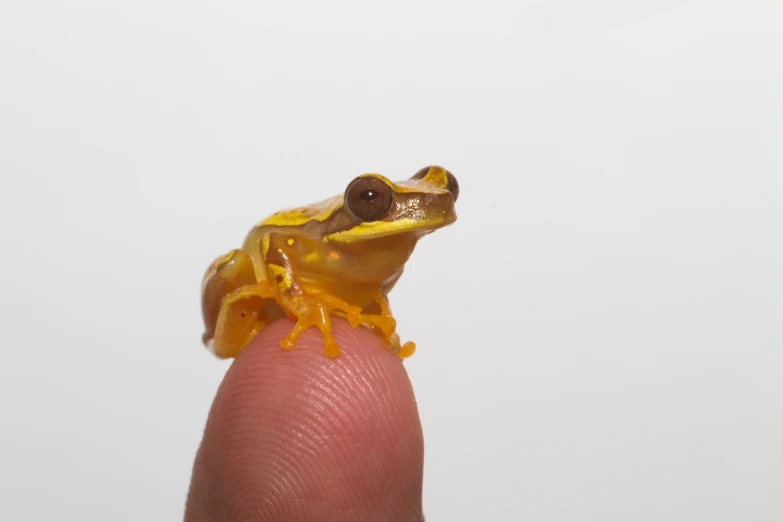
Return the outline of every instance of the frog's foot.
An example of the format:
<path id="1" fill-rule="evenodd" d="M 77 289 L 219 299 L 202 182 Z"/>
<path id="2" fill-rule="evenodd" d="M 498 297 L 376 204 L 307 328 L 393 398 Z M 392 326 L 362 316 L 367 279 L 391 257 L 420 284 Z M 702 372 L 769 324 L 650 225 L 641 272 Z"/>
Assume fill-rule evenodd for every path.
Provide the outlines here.
<path id="1" fill-rule="evenodd" d="M 329 295 L 320 294 L 316 296 L 308 296 L 303 298 L 292 307 L 296 312 L 297 321 L 294 327 L 281 342 L 281 346 L 286 349 L 290 349 L 294 347 L 299 336 L 308 328 L 312 326 L 317 326 L 321 332 L 324 340 L 324 354 L 330 358 L 336 358 L 340 353 L 340 349 L 334 340 L 331 330 L 331 315 L 345 317 L 354 329 L 362 325 L 377 332 L 385 341 L 387 349 L 397 351 L 399 347 L 399 337 L 395 334 L 396 321 L 392 316 L 369 314 L 363 314 L 360 307 L 351 305 L 346 302 Z"/>
<path id="2" fill-rule="evenodd" d="M 401 345 L 399 335 L 395 332 L 396 325 L 396 321 L 392 316 L 362 314 L 360 318 L 361 324 L 370 328 L 380 335 L 383 339 L 383 344 L 386 349 L 393 352 L 401 359 L 409 357 L 415 352 L 416 347 L 415 343 L 409 341 Z"/>
<path id="3" fill-rule="evenodd" d="M 352 327 L 357 328 L 361 325 L 366 327 L 376 332 L 384 339 L 387 349 L 391 349 L 399 345 L 399 338 L 395 332 L 396 328 L 396 321 L 391 315 L 379 314 L 364 314 L 359 307 L 349 306 L 345 311 L 345 315 Z"/>
<path id="4" fill-rule="evenodd" d="M 401 359 L 408 357 L 414 353 L 416 345 L 412 342 L 407 342 L 401 346 L 399 335 L 395 333 L 396 323 L 392 316 L 387 297 L 379 292 L 374 292 L 373 300 L 379 305 L 381 312 L 379 316 L 364 316 L 365 321 L 362 323 L 378 331 L 380 335 L 384 338 L 384 344 L 387 350 L 394 351 Z"/>
<path id="5" fill-rule="evenodd" d="M 396 324 L 396 320 L 390 316 L 365 314 L 361 314 L 359 318 L 359 323 L 365 326 L 378 331 L 384 339 L 391 342 L 395 336 L 399 337 L 395 334 Z"/>
<path id="6" fill-rule="evenodd" d="M 327 305 L 331 311 L 336 311 L 337 315 L 344 316 L 352 327 L 356 328 L 362 325 L 379 332 L 384 339 L 390 342 L 395 334 L 396 325 L 396 321 L 389 313 L 375 314 L 368 314 L 362 313 L 361 307 L 351 305 L 344 301 L 332 296 L 324 295 L 319 297 L 323 303 Z M 388 306 L 384 309 L 388 312 Z"/>
<path id="7" fill-rule="evenodd" d="M 304 298 L 302 302 L 298 303 L 296 317 L 297 315 L 297 321 L 294 327 L 285 338 L 281 340 L 281 347 L 285 349 L 290 349 L 294 347 L 299 336 L 308 328 L 314 325 L 318 327 L 321 332 L 324 342 L 324 354 L 330 358 L 336 358 L 340 353 L 340 349 L 332 337 L 330 315 L 332 311 L 336 309 L 334 305 L 323 300 L 311 298 Z"/>

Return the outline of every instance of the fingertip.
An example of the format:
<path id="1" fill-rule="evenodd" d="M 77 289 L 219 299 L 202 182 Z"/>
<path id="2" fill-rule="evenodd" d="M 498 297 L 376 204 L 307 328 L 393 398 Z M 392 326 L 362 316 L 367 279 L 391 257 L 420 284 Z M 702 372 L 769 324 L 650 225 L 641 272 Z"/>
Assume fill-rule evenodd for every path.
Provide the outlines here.
<path id="1" fill-rule="evenodd" d="M 423 437 L 412 387 L 400 359 L 383 348 L 379 338 L 365 328 L 353 329 L 342 319 L 333 321 L 334 336 L 342 351 L 335 360 L 324 356 L 321 334 L 313 327 L 305 332 L 292 350 L 282 350 L 280 340 L 294 325 L 287 319 L 272 324 L 239 354 L 227 373 L 215 399 L 194 468 L 187 513 L 212 514 L 206 518 L 189 518 L 185 520 L 240 519 L 250 513 L 265 513 L 270 520 L 367 520 L 382 514 L 393 514 L 392 520 L 420 520 L 423 455 Z"/>

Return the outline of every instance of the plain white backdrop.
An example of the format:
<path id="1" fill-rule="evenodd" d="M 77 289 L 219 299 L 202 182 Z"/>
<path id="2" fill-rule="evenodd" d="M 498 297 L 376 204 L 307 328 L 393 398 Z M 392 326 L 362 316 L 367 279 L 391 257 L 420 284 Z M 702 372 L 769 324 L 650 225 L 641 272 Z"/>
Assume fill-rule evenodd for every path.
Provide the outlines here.
<path id="1" fill-rule="evenodd" d="M 443 164 L 460 179 L 459 222 L 421 241 L 391 299 L 403 338 L 416 340 L 420 350 L 406 364 L 417 394 L 426 440 L 424 510 L 431 521 L 783 521 L 783 8 L 778 1 L 580 1 L 458 2 L 22 2 L 0 6 L 0 313 L 4 341 L 0 371 L 0 519 L 7 521 L 160 521 L 181 519 L 192 464 L 212 397 L 229 363 L 215 360 L 200 344 L 199 282 L 212 257 L 239 245 L 250 226 L 273 211 L 339 194 L 354 176 L 370 170 L 403 180 L 428 163 Z"/>

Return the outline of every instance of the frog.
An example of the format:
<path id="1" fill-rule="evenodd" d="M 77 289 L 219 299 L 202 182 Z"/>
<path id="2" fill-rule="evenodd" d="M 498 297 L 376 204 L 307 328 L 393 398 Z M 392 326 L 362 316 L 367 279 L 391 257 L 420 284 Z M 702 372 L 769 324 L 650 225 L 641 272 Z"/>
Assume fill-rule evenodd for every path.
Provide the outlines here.
<path id="1" fill-rule="evenodd" d="M 216 258 L 208 267 L 202 279 L 201 301 L 204 324 L 203 343 L 218 359 L 235 358 L 265 327 L 286 316 L 296 322 L 280 343 L 281 348 L 291 350 L 303 332 L 314 325 L 321 332 L 324 355 L 331 359 L 338 357 L 341 351 L 332 334 L 332 317 L 342 317 L 353 327 L 366 327 L 380 336 L 384 347 L 403 360 L 414 353 L 416 346 L 411 340 L 401 344 L 387 295 L 397 282 L 419 239 L 456 221 L 455 203 L 460 192 L 457 178 L 442 166 L 427 166 L 405 181 L 393 182 L 378 173 L 365 173 L 352 180 L 342 194 L 310 205 L 276 212 L 251 228 L 241 247 Z"/>

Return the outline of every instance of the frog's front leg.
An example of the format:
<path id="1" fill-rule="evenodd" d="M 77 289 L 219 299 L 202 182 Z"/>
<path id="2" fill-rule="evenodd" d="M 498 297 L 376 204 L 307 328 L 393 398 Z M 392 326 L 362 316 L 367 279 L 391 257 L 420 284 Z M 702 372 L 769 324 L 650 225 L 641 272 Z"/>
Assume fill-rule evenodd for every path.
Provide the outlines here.
<path id="1" fill-rule="evenodd" d="M 394 338 L 397 337 L 397 346 L 399 346 L 399 340 L 395 333 L 396 321 L 390 316 L 363 314 L 360 307 L 352 305 L 331 295 L 323 293 L 315 293 L 287 297 L 283 295 L 282 300 L 286 308 L 293 311 L 293 315 L 297 316 L 297 322 L 292 330 L 280 343 L 283 348 L 290 349 L 295 345 L 298 338 L 306 329 L 312 326 L 318 327 L 323 337 L 324 343 L 324 352 L 327 357 L 334 358 L 340 354 L 340 349 L 334 340 L 331 330 L 331 315 L 345 317 L 353 327 L 365 326 L 379 329 L 387 340 L 394 344 Z"/>
<path id="2" fill-rule="evenodd" d="M 327 357 L 336 358 L 341 350 L 332 337 L 331 315 L 345 317 L 354 328 L 363 325 L 375 330 L 379 330 L 382 336 L 389 341 L 392 347 L 399 347 L 399 341 L 395 333 L 396 321 L 388 312 L 388 303 L 379 303 L 382 314 L 364 314 L 362 308 L 335 296 L 326 288 L 305 279 L 300 280 L 300 266 L 307 267 L 307 263 L 318 263 L 328 256 L 328 252 L 320 251 L 321 245 L 280 234 L 271 234 L 262 241 L 268 279 L 276 285 L 278 292 L 277 300 L 290 316 L 297 319 L 295 326 L 281 342 L 281 346 L 286 349 L 293 348 L 301 334 L 312 326 L 316 326 L 322 334 L 324 343 L 324 352 Z M 371 296 L 363 292 L 357 301 L 362 302 Z"/>
<path id="3" fill-rule="evenodd" d="M 340 306 L 328 295 L 303 288 L 297 277 L 298 270 L 295 265 L 296 261 L 313 250 L 304 246 L 302 241 L 280 234 L 269 234 L 262 239 L 262 246 L 266 264 L 267 277 L 277 290 L 277 300 L 289 316 L 297 320 L 293 328 L 280 342 L 281 347 L 288 349 L 293 348 L 301 334 L 311 326 L 317 326 L 322 334 L 324 342 L 324 352 L 327 357 L 336 358 L 341 351 L 332 337 L 330 315 Z"/>

